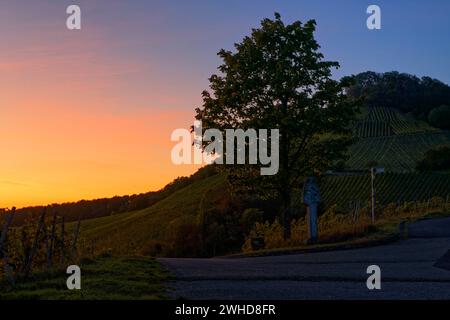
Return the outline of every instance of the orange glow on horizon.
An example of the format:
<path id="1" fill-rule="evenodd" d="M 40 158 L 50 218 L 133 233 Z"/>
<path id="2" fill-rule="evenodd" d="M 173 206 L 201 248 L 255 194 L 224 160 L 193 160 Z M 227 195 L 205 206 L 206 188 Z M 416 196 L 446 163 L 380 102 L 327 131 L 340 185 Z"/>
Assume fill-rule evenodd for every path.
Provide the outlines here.
<path id="1" fill-rule="evenodd" d="M 169 154 L 174 143 L 170 140 L 171 131 L 178 128 L 188 128 L 193 124 L 194 108 L 200 101 L 200 85 L 194 91 L 186 79 L 186 74 L 167 74 L 171 65 L 162 65 L 150 58 L 126 57 L 116 52 L 118 44 L 94 28 L 90 32 L 72 33 L 62 28 L 45 32 L 24 24 L 24 30 L 14 30 L 20 37 L 13 33 L 5 34 L 5 41 L 0 42 L 0 150 L 0 208 L 39 205 L 156 191 L 177 177 L 192 174 L 199 166 L 177 166 L 172 164 Z M 185 88 L 174 88 L 170 81 L 174 77 L 187 84 Z"/>

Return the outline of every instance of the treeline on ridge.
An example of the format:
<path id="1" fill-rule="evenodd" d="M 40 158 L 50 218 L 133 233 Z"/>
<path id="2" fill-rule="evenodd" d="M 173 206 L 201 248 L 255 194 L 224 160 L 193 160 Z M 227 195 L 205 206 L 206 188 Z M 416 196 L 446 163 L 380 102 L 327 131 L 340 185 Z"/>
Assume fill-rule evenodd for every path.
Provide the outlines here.
<path id="1" fill-rule="evenodd" d="M 427 76 L 422 78 L 406 73 L 401 73 L 396 71 L 381 73 L 368 71 L 351 76 L 354 81 L 354 85 L 348 89 L 348 94 L 355 98 L 364 98 L 364 104 L 368 107 L 384 107 L 396 109 L 402 112 L 411 113 L 423 120 L 427 120 L 431 111 L 444 105 L 450 107 L 450 87 L 446 84 L 438 80 Z"/>
<path id="2" fill-rule="evenodd" d="M 117 196 L 110 198 L 104 198 L 92 200 L 83 200 L 76 202 L 57 204 L 53 204 L 46 206 L 48 214 L 53 215 L 54 213 L 65 218 L 66 222 L 96 218 L 132 211 L 144 209 L 153 205 L 179 190 L 197 181 L 216 174 L 216 169 L 210 165 L 199 170 L 188 177 L 179 177 L 174 180 L 158 191 L 150 192 L 139 194 L 123 196 Z M 14 227 L 24 224 L 26 220 L 32 217 L 37 218 L 42 212 L 45 206 L 35 206 L 17 209 L 13 222 Z M 1 212 L 6 209 L 0 209 L 0 223 L 2 220 Z"/>

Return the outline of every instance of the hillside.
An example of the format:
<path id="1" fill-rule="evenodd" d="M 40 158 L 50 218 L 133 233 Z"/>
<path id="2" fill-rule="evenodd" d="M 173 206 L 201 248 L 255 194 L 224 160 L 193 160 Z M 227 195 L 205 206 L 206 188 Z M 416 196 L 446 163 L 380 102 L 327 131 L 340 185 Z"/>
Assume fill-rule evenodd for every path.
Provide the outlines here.
<path id="1" fill-rule="evenodd" d="M 87 247 L 94 245 L 96 251 L 112 249 L 113 253 L 126 254 L 140 253 L 154 243 L 159 243 L 163 245 L 173 236 L 179 226 L 185 223 L 197 221 L 197 216 L 202 198 L 206 195 L 213 202 L 226 193 L 224 186 L 225 182 L 223 177 L 217 174 L 195 182 L 179 190 L 152 206 L 143 210 L 130 212 L 111 216 L 87 220 L 82 222 L 82 236 L 84 243 Z"/>
<path id="2" fill-rule="evenodd" d="M 57 204 L 52 204 L 48 206 L 38 206 L 21 208 L 16 210 L 16 214 L 12 225 L 19 226 L 23 224 L 32 217 L 38 218 L 45 207 L 48 215 L 56 214 L 64 217 L 66 222 L 91 219 L 144 209 L 149 207 L 166 198 L 175 192 L 199 180 L 201 180 L 216 173 L 214 168 L 210 167 L 203 167 L 193 174 L 186 177 L 178 177 L 159 190 L 145 193 L 92 200 L 82 200 L 77 202 Z M 0 221 L 2 221 L 1 210 L 0 208 Z"/>
<path id="3" fill-rule="evenodd" d="M 349 150 L 349 159 L 346 164 L 349 169 L 358 170 L 367 169 L 370 163 L 375 163 L 385 167 L 387 171 L 398 172 L 409 172 L 414 170 L 417 161 L 421 160 L 425 152 L 438 146 L 443 145 L 450 145 L 450 132 L 437 129 L 430 126 L 425 122 L 415 119 L 412 115 L 385 108 L 368 108 L 363 110 L 361 118 L 356 125 L 356 134 L 359 139 Z"/>

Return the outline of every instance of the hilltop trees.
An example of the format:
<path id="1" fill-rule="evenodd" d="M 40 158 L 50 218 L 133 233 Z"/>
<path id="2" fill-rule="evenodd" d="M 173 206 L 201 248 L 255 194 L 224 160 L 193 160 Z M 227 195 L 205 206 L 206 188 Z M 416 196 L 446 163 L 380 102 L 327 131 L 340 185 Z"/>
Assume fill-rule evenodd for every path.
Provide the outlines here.
<path id="1" fill-rule="evenodd" d="M 293 210 L 292 201 L 294 189 L 300 187 L 305 176 L 320 174 L 343 156 L 346 148 L 351 142 L 349 124 L 354 117 L 359 103 L 348 98 L 343 90 L 351 84 L 348 78 L 338 81 L 331 79 L 332 68 L 339 68 L 338 62 L 324 61 L 317 42 L 314 38 L 316 24 L 313 19 L 304 24 L 298 21 L 288 25 L 284 24 L 279 14 L 275 14 L 275 20 L 264 19 L 259 29 L 253 29 L 251 34 L 235 45 L 235 52 L 221 50 L 218 54 L 223 62 L 218 69 L 221 73 L 210 76 L 210 91 L 203 91 L 203 106 L 196 109 L 196 119 L 202 121 L 203 129 L 213 128 L 223 130 L 232 128 L 249 129 L 279 129 L 280 137 L 279 154 L 280 168 L 275 176 L 259 176 L 259 165 L 241 165 L 225 166 L 230 182 L 236 192 L 276 199 L 280 200 L 284 229 L 284 238 L 290 238 L 289 219 Z"/>
<path id="2" fill-rule="evenodd" d="M 441 105 L 450 103 L 450 87 L 441 81 L 428 77 L 419 78 L 413 75 L 405 73 L 400 73 L 395 71 L 383 73 L 379 73 L 368 71 L 353 76 L 355 83 L 348 91 L 349 95 L 355 98 L 363 97 L 366 106 L 373 107 L 384 107 L 397 109 L 403 112 L 411 112 L 426 119 L 426 117 L 431 110 Z"/>

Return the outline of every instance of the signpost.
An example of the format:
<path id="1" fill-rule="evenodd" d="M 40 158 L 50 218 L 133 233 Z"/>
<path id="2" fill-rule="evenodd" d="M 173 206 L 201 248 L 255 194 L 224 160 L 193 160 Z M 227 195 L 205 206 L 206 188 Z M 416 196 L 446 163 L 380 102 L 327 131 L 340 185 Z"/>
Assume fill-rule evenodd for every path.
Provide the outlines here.
<path id="1" fill-rule="evenodd" d="M 309 177 L 304 181 L 303 196 L 303 202 L 307 207 L 307 216 L 308 234 L 308 238 L 307 243 L 309 244 L 317 242 L 318 236 L 318 222 L 317 211 L 318 205 L 321 201 L 320 193 L 315 177 Z"/>

